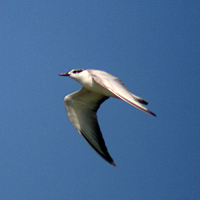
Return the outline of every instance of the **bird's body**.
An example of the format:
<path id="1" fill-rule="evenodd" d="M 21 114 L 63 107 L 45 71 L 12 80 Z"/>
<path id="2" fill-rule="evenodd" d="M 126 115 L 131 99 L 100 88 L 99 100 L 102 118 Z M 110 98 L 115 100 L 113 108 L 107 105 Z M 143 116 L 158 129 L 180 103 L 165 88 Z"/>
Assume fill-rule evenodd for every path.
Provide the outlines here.
<path id="1" fill-rule="evenodd" d="M 95 81 L 93 76 L 91 74 L 94 70 L 93 70 L 85 70 L 80 73 L 79 73 L 74 76 L 69 76 L 71 77 L 75 80 L 85 88 L 89 90 L 90 91 L 104 95 L 110 97 L 116 97 L 115 95 L 100 85 Z M 98 70 L 96 70 L 94 71 L 98 71 L 99 75 L 105 75 L 105 73 L 108 75 L 108 73 Z M 110 78 L 115 76 L 110 75 L 109 79 Z"/>
<path id="2" fill-rule="evenodd" d="M 155 116 L 155 114 L 147 109 L 144 105 L 149 104 L 141 98 L 133 94 L 125 88 L 121 81 L 116 77 L 106 72 L 100 70 L 86 69 L 88 70 L 79 69 L 77 70 L 71 70 L 71 72 L 59 74 L 62 76 L 69 76 L 75 80 L 83 86 L 80 90 L 68 95 L 64 99 L 64 101 L 68 116 L 71 122 L 92 148 L 108 162 L 115 166 L 115 164 L 113 160 L 110 156 L 105 145 L 98 123 L 96 113 L 99 107 L 104 101 L 110 97 L 119 98 L 141 110 Z"/>

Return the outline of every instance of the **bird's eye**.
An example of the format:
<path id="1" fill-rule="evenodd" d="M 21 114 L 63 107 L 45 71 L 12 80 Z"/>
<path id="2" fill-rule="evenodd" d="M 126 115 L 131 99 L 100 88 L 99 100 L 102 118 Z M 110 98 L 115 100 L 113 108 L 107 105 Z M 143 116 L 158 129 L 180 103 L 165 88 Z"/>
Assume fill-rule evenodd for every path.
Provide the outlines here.
<path id="1" fill-rule="evenodd" d="M 75 71 L 74 69 L 72 73 L 75 73 L 73 74 L 81 72 L 84 70 L 82 69 L 76 69 Z"/>

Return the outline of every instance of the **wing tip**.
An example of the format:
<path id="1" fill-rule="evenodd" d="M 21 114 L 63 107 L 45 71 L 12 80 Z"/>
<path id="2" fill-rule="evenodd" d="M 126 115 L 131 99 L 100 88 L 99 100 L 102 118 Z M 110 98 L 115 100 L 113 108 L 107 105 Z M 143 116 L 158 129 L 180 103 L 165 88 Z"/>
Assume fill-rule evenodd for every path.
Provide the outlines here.
<path id="1" fill-rule="evenodd" d="M 156 114 L 154 113 L 149 110 L 147 112 L 153 116 L 156 117 Z"/>
<path id="2" fill-rule="evenodd" d="M 116 163 L 115 165 L 114 161 L 111 161 L 110 164 L 116 167 Z"/>
<path id="3" fill-rule="evenodd" d="M 142 99 L 137 99 L 138 102 L 145 105 L 148 105 L 148 102 Z"/>

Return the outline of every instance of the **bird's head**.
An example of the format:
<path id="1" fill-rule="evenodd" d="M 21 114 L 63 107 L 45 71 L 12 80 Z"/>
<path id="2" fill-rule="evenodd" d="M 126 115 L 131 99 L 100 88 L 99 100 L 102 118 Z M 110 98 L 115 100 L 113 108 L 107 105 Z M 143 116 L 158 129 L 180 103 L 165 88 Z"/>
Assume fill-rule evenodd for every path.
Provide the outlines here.
<path id="1" fill-rule="evenodd" d="M 83 69 L 74 69 L 66 73 L 61 73 L 58 75 L 63 76 L 69 76 L 73 78 L 74 78 L 83 71 L 85 70 Z"/>

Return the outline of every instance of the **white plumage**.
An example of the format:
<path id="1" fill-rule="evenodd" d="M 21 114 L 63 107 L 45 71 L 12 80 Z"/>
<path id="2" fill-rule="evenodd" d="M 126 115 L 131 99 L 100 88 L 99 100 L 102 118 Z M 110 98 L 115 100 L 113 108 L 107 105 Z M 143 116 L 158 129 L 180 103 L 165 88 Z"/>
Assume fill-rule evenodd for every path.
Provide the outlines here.
<path id="1" fill-rule="evenodd" d="M 65 95 L 64 101 L 68 116 L 71 122 L 75 127 L 78 131 L 88 143 L 96 152 L 112 165 L 116 166 L 113 160 L 109 154 L 105 145 L 104 139 L 103 139 L 100 128 L 98 124 L 96 113 L 99 107 L 104 101 L 110 97 L 120 98 L 131 105 L 151 115 L 156 116 L 153 112 L 149 111 L 144 105 L 149 104 L 141 98 L 131 93 L 123 84 L 120 79 L 106 72 L 100 70 L 88 69 L 87 70 L 81 69 L 76 69 L 66 73 L 61 73 L 60 76 L 69 76 L 78 82 L 83 86 L 80 90 L 66 96 Z"/>

